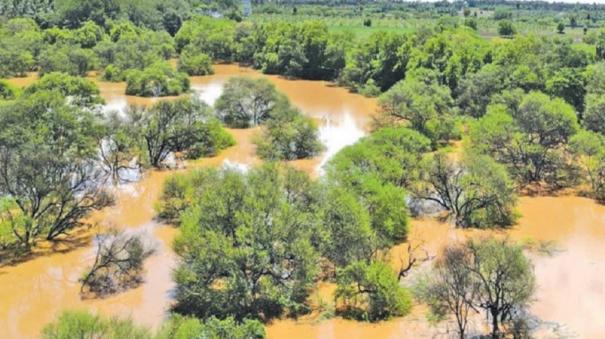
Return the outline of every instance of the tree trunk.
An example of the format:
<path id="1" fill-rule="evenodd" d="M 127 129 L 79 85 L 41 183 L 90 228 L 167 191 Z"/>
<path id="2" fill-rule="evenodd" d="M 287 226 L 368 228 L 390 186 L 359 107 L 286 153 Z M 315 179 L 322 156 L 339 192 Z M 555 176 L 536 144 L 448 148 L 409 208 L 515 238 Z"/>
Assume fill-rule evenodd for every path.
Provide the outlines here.
<path id="1" fill-rule="evenodd" d="M 498 316 L 498 312 L 494 310 L 491 311 L 492 321 L 492 338 L 495 339 L 499 338 L 499 327 Z"/>

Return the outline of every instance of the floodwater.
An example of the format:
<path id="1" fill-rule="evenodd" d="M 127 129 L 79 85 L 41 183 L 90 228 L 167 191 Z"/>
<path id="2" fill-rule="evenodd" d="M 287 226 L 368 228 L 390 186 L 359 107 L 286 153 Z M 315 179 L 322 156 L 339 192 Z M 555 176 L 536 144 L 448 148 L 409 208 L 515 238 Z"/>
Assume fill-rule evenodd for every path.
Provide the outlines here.
<path id="1" fill-rule="evenodd" d="M 41 328 L 64 309 L 88 309 L 110 315 L 129 316 L 141 324 L 157 327 L 165 317 L 171 301 L 170 292 L 173 286 L 170 275 L 175 259 L 169 246 L 177 230 L 155 222 L 153 206 L 159 196 L 163 182 L 173 171 L 148 171 L 141 181 L 118 188 L 116 204 L 90 217 L 95 226 L 81 233 L 70 243 L 62 243 L 52 250 L 43 246 L 37 251 L 43 254 L 13 266 L 0 267 L 0 338 L 32 338 L 37 336 Z M 547 323 L 549 337 L 559 334 L 584 338 L 605 338 L 605 323 L 600 315 L 605 306 L 605 208 L 589 199 L 571 196 L 557 197 L 522 197 L 518 206 L 522 217 L 517 225 L 509 230 L 500 232 L 455 230 L 451 226 L 432 220 L 412 220 L 410 242 L 421 245 L 432 258 L 449 242 L 493 233 L 526 243 L 532 249 L 529 253 L 534 263 L 538 287 L 531 313 Z M 321 174 L 321 166 L 341 148 L 353 143 L 368 132 L 372 114 L 376 111 L 376 102 L 323 82 L 314 81 L 288 80 L 275 76 L 267 76 L 301 111 L 319 121 L 321 140 L 326 144 L 326 151 L 315 159 L 292 162 L 296 166 L 315 176 Z M 150 232 L 160 241 L 159 251 L 146 262 L 145 282 L 137 288 L 99 300 L 80 300 L 78 279 L 93 257 L 91 237 L 109 226 Z M 374 324 L 351 321 L 338 318 L 322 319 L 321 305 L 331 304 L 334 285 L 320 284 L 310 300 L 319 310 L 297 320 L 287 319 L 275 321 L 267 326 L 269 338 L 391 338 L 452 337 L 452 324 L 431 325 L 426 319 L 426 307 L 417 304 L 408 316 Z M 259 164 L 251 139 L 259 129 L 238 130 L 229 130 L 239 142 L 216 157 L 187 163 L 187 168 L 203 166 L 230 166 L 247 167 Z M 215 65 L 216 75 L 192 78 L 192 91 L 210 105 L 217 99 L 226 80 L 234 75 L 264 76 L 255 71 L 232 65 Z M 121 109 L 130 104 L 148 104 L 156 100 L 124 96 L 124 85 L 97 81 L 109 109 Z M 407 255 L 407 244 L 401 244 L 391 251 L 391 262 L 396 270 Z M 35 80 L 35 76 L 14 80 L 17 85 L 25 85 Z"/>

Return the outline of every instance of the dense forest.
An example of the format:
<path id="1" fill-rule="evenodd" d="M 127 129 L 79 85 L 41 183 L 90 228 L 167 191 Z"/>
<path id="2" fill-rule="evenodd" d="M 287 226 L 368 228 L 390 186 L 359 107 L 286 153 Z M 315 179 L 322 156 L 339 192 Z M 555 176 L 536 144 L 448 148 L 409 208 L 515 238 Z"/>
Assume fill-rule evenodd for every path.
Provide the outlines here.
<path id="1" fill-rule="evenodd" d="M 265 325 L 277 319 L 296 318 L 317 311 L 309 299 L 320 281 L 334 284 L 334 306 L 326 315 L 370 323 L 405 316 L 418 304 L 428 305 L 428 317 L 435 323 L 453 320 L 458 338 L 469 338 L 468 325 L 475 316 L 488 321 L 484 332 L 471 335 L 529 337 L 533 334 L 528 314 L 537 285 L 529 247 L 497 234 L 451 242 L 434 257 L 425 259 L 409 240 L 414 219 L 427 218 L 447 223 L 456 229 L 508 231 L 522 216 L 518 209 L 520 196 L 574 194 L 605 202 L 605 5 L 494 1 L 415 2 L 363 1 L 252 1 L 250 6 L 234 0 L 126 0 L 4 0 L 0 2 L 0 267 L 28 261 L 42 244 L 64 241 L 85 227 L 91 214 L 114 205 L 114 188 L 135 182 L 149 173 L 179 169 L 164 182 L 160 199 L 155 204 L 156 218 L 179 230 L 171 246 L 177 258 L 172 277 L 175 285 L 169 319 L 155 331 L 129 320 L 67 309 L 39 334 L 44 338 L 265 338 Z M 212 75 L 220 64 L 237 64 L 288 79 L 323 81 L 376 100 L 378 112 L 372 112 L 371 133 L 329 158 L 318 179 L 291 164 L 315 158 L 324 152 L 317 119 L 308 116 L 266 77 L 229 77 L 213 105 L 200 100 L 192 89 L 191 78 Z M 145 283 L 146 262 L 157 248 L 149 238 L 112 228 L 93 237 L 94 259 L 79 280 L 81 298 L 106 298 Z M 232 131 L 255 130 L 253 142 L 260 165 L 244 170 L 229 167 L 184 169 L 188 162 L 216 156 L 238 143 Z M 122 111 L 107 110 L 99 82 L 124 84 L 124 95 L 155 99 L 151 105 L 131 105 Z M 408 260 L 392 265 L 389 249 L 409 242 Z M 15 86 L 14 79 L 36 77 L 30 85 Z M 421 278 L 408 282 L 416 270 Z"/>

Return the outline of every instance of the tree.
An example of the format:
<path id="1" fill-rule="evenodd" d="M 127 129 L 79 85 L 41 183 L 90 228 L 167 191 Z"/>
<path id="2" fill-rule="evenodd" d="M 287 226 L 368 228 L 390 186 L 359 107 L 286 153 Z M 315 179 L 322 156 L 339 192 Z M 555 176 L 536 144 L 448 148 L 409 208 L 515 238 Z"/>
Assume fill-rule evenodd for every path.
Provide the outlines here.
<path id="1" fill-rule="evenodd" d="M 39 91 L 20 99 L 0 106 L 0 191 L 11 203 L 3 205 L 2 220 L 11 225 L 12 231 L 22 246 L 29 247 L 43 235 L 49 241 L 83 223 L 86 216 L 92 211 L 105 207 L 111 203 L 110 198 L 98 181 L 100 174 L 95 165 L 97 142 L 100 128 L 91 111 L 66 104 L 65 99 L 55 92 Z"/>
<path id="2" fill-rule="evenodd" d="M 206 170 L 207 174 L 199 176 L 191 205 L 181 214 L 180 223 L 181 234 L 175 240 L 175 250 L 181 261 L 175 272 L 176 289 L 175 294 L 176 302 L 175 309 L 178 313 L 195 315 L 201 318 L 215 316 L 222 318 L 232 316 L 237 319 L 256 318 L 267 320 L 287 312 L 293 314 L 306 310 L 307 297 L 317 271 L 317 253 L 312 244 L 312 235 L 316 227 L 312 217 L 316 202 L 309 193 L 313 185 L 305 175 L 289 168 L 281 169 L 274 165 L 267 165 L 242 174 L 233 170 Z"/>
<path id="3" fill-rule="evenodd" d="M 469 268 L 471 260 L 468 249 L 461 245 L 449 245 L 444 251 L 440 258 L 435 262 L 434 269 L 429 277 L 427 283 L 420 292 L 420 298 L 429 304 L 432 314 L 443 320 L 449 314 L 454 314 L 459 336 L 462 339 L 466 338 L 466 329 L 469 319 L 469 314 L 475 311 L 473 304 L 474 300 L 478 297 L 480 287 L 480 283 L 476 280 Z"/>
<path id="4" fill-rule="evenodd" d="M 555 185 L 565 184 L 566 176 L 561 148 L 578 129 L 578 125 L 576 115 L 572 107 L 559 98 L 552 99 L 544 94 L 537 92 L 532 92 L 523 96 L 520 103 L 511 102 L 508 107 L 502 104 L 496 104 L 488 107 L 488 113 L 471 127 L 470 134 L 471 143 L 475 149 L 491 155 L 499 162 L 506 164 L 514 176 L 525 182 L 535 182 L 543 180 Z"/>
<path id="5" fill-rule="evenodd" d="M 212 61 L 208 55 L 201 52 L 194 51 L 188 48 L 181 52 L 178 63 L 178 70 L 186 73 L 193 76 L 200 76 L 204 75 L 213 74 Z"/>
<path id="6" fill-rule="evenodd" d="M 586 109 L 583 115 L 582 123 L 585 128 L 605 135 L 605 99 L 601 95 L 591 94 L 587 96 L 586 101 L 587 102 Z"/>
<path id="7" fill-rule="evenodd" d="M 410 127 L 426 135 L 436 145 L 447 142 L 456 135 L 455 124 L 452 114 L 454 104 L 448 87 L 436 84 L 434 72 L 424 70 L 418 72 L 413 76 L 409 75 L 405 80 L 399 82 L 380 97 L 379 101 L 382 116 L 386 121 L 378 124 L 392 124 L 388 120 L 403 120 L 408 122 Z"/>
<path id="8" fill-rule="evenodd" d="M 369 36 L 368 39 L 352 50 L 351 60 L 346 63 L 341 76 L 342 82 L 347 86 L 358 91 L 363 91 L 364 87 L 371 83 L 378 87 L 379 91 L 386 91 L 397 82 L 405 77 L 406 69 L 410 54 L 410 40 L 408 36 L 398 33 L 377 32 Z"/>
<path id="9" fill-rule="evenodd" d="M 454 313 L 457 321 L 459 335 L 463 339 L 469 311 L 483 309 L 491 322 L 491 338 L 498 338 L 502 336 L 501 325 L 505 323 L 513 323 L 516 319 L 529 304 L 535 289 L 535 278 L 531 261 L 524 256 L 522 246 L 511 244 L 505 239 L 487 238 L 486 239 L 470 240 L 463 245 L 454 245 L 446 248 L 442 257 L 435 265 L 435 274 L 422 292 L 423 298 L 429 302 L 431 309 L 439 315 L 444 316 L 448 313 Z"/>
<path id="10" fill-rule="evenodd" d="M 498 32 L 501 36 L 505 37 L 509 37 L 513 36 L 516 32 L 516 31 L 513 25 L 510 21 L 504 20 L 505 21 L 500 21 L 498 25 Z"/>
<path id="11" fill-rule="evenodd" d="M 231 317 L 221 320 L 213 317 L 205 321 L 202 321 L 196 318 L 173 315 L 162 327 L 155 338 L 158 339 L 176 339 L 199 338 L 221 338 L 244 339 L 264 339 L 266 336 L 264 325 L 257 320 L 245 320 L 242 322 L 237 322 Z"/>
<path id="12" fill-rule="evenodd" d="M 406 200 L 406 191 L 415 185 L 420 177 L 421 168 L 420 163 L 424 152 L 428 152 L 430 148 L 430 141 L 420 133 L 410 129 L 401 127 L 397 128 L 393 127 L 380 129 L 352 145 L 345 148 L 335 155 L 326 168 L 329 181 L 355 193 L 363 206 L 368 210 L 371 220 L 372 228 L 376 233 L 380 246 L 390 247 L 397 241 L 403 240 L 407 237 L 408 229 L 408 210 Z"/>
<path id="13" fill-rule="evenodd" d="M 361 319 L 372 321 L 377 321 L 395 316 L 402 316 L 410 312 L 411 306 L 411 297 L 408 291 L 400 286 L 396 273 L 385 263 L 378 261 L 374 261 L 370 263 L 362 262 L 355 262 L 338 271 L 337 278 L 338 285 L 335 296 L 337 302 L 341 300 L 344 308 L 342 312 L 346 315 Z"/>
<path id="14" fill-rule="evenodd" d="M 58 96 L 67 98 L 68 103 L 80 106 L 91 108 L 104 103 L 103 99 L 100 95 L 100 91 L 98 87 L 93 81 L 79 77 L 57 72 L 54 72 L 46 74 L 33 84 L 25 88 L 24 95 L 30 95 L 42 91 L 56 91 Z"/>
<path id="15" fill-rule="evenodd" d="M 144 260 L 148 258 L 155 250 L 154 244 L 142 234 L 134 234 L 120 233 L 114 230 L 104 235 L 98 235 L 96 238 L 96 253 L 94 262 L 80 281 L 81 285 L 80 293 L 83 295 L 100 296 L 115 293 L 121 290 L 136 286 L 142 282 L 142 277 Z"/>
<path id="16" fill-rule="evenodd" d="M 280 112 L 267 121 L 266 125 L 262 132 L 255 141 L 257 145 L 257 152 L 264 160 L 292 160 L 309 158 L 318 154 L 324 148 L 318 138 L 318 130 L 314 121 L 310 118 L 303 116 L 296 108 L 290 108 Z"/>
<path id="17" fill-rule="evenodd" d="M 535 278 L 531 262 L 524 256 L 522 246 L 508 244 L 506 240 L 489 239 L 470 241 L 467 245 L 471 258 L 469 269 L 480 283 L 480 287 L 478 295 L 474 302 L 474 306 L 483 309 L 490 316 L 492 325 L 492 338 L 500 338 L 500 324 L 511 321 L 530 303 L 535 289 Z"/>
<path id="18" fill-rule="evenodd" d="M 451 214 L 455 221 L 456 226 L 463 227 L 482 227 L 505 226 L 513 224 L 516 218 L 514 210 L 516 199 L 513 186 L 504 167 L 498 164 L 488 156 L 468 154 L 462 163 L 458 164 L 448 159 L 446 154 L 438 153 L 430 159 L 428 167 L 424 174 L 424 180 L 416 191 L 417 197 L 435 202 Z"/>
<path id="19" fill-rule="evenodd" d="M 583 130 L 572 137 L 569 142 L 571 152 L 574 157 L 575 162 L 581 171 L 581 177 L 590 184 L 591 194 L 595 199 L 601 200 L 605 200 L 605 140 L 603 136 L 594 132 Z"/>
<path id="20" fill-rule="evenodd" d="M 564 34 L 565 26 L 562 22 L 559 22 L 557 25 L 557 32 L 560 34 Z"/>
<path id="21" fill-rule="evenodd" d="M 106 114 L 105 129 L 103 136 L 99 141 L 99 157 L 101 165 L 107 177 L 114 185 L 124 181 L 128 181 L 132 179 L 132 171 L 139 171 L 141 166 L 140 141 L 140 136 L 134 123 L 128 118 L 117 112 L 111 112 Z"/>
<path id="22" fill-rule="evenodd" d="M 322 255 L 333 263 L 337 267 L 343 267 L 356 261 L 370 261 L 377 250 L 376 238 L 370 223 L 370 216 L 368 212 L 360 203 L 355 195 L 345 189 L 337 187 L 327 187 L 323 195 L 322 204 L 323 208 L 320 210 L 319 219 L 324 226 L 325 231 L 321 243 L 321 249 Z"/>
<path id="23" fill-rule="evenodd" d="M 190 82 L 186 73 L 178 72 L 174 71 L 168 63 L 164 62 L 158 62 L 142 70 L 132 70 L 127 73 L 126 78 L 126 94 L 147 97 L 176 96 L 190 90 Z"/>
<path id="24" fill-rule="evenodd" d="M 192 98 L 185 98 L 177 100 L 161 101 L 146 109 L 139 107 L 131 107 L 128 111 L 129 118 L 141 135 L 142 141 L 147 152 L 147 160 L 150 165 L 156 167 L 161 167 L 167 156 L 172 152 L 183 152 L 187 156 L 193 158 L 214 155 L 223 149 L 234 144 L 234 140 L 211 115 L 209 107 L 198 99 Z"/>
<path id="25" fill-rule="evenodd" d="M 264 78 L 254 79 L 243 77 L 234 77 L 229 79 L 225 85 L 223 92 L 215 104 L 216 113 L 223 122 L 229 126 L 236 127 L 249 127 L 259 125 L 268 119 L 279 110 L 288 109 L 289 103 L 287 98 L 276 90 L 274 85 Z"/>

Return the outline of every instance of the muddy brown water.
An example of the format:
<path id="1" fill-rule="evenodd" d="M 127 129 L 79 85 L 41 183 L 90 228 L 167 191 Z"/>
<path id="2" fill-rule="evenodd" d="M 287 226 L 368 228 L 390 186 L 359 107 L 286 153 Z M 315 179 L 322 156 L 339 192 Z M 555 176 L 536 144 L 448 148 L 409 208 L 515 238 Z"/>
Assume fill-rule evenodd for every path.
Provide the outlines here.
<path id="1" fill-rule="evenodd" d="M 158 224 L 154 219 L 154 204 L 158 199 L 163 182 L 173 171 L 148 171 L 139 182 L 116 189 L 116 204 L 90 217 L 95 226 L 81 234 L 74 243 L 59 244 L 53 251 L 40 247 L 41 255 L 13 266 L 0 267 L 0 338 L 36 338 L 45 324 L 51 321 L 64 309 L 86 309 L 108 315 L 130 317 L 138 323 L 156 328 L 165 318 L 170 304 L 173 285 L 170 274 L 176 260 L 169 246 L 177 231 L 172 227 Z M 538 286 L 531 312 L 542 320 L 560 325 L 558 332 L 583 338 L 600 338 L 605 336 L 605 324 L 600 313 L 605 305 L 605 207 L 585 198 L 567 196 L 563 197 L 525 197 L 520 199 L 519 210 L 523 216 L 518 225 L 510 230 L 498 234 L 548 249 L 549 255 L 532 252 Z M 321 174 L 321 165 L 341 148 L 352 143 L 368 132 L 372 114 L 376 111 L 376 102 L 324 82 L 314 81 L 288 80 L 275 76 L 267 76 L 303 112 L 319 121 L 321 138 L 327 146 L 323 154 L 311 160 L 297 161 L 292 164 L 314 176 Z M 141 229 L 151 233 L 159 240 L 159 251 L 146 262 L 145 282 L 139 287 L 103 299 L 82 300 L 79 295 L 79 278 L 94 256 L 90 238 L 108 226 L 126 229 Z M 408 316 L 374 324 L 351 321 L 338 318 L 322 320 L 320 311 L 296 320 L 289 319 L 277 320 L 267 326 L 269 338 L 396 338 L 449 337 L 453 329 L 445 324 L 435 327 L 426 321 L 426 307 L 417 304 Z M 489 232 L 466 232 L 453 229 L 448 225 L 431 220 L 412 220 L 411 242 L 422 243 L 434 256 L 446 243 Z M 229 130 L 239 142 L 216 157 L 188 163 L 187 168 L 224 165 L 253 166 L 259 163 L 251 139 L 258 129 Z M 229 77 L 239 75 L 264 76 L 253 70 L 232 65 L 215 65 L 215 75 L 191 78 L 193 92 L 211 105 L 220 94 L 223 85 Z M 125 96 L 123 83 L 97 82 L 109 109 L 120 109 L 129 104 L 149 104 L 156 100 Z M 321 283 L 311 297 L 314 306 L 330 302 L 335 286 Z M 392 249 L 392 266 L 397 267 L 405 255 L 407 246 L 403 244 Z M 10 80 L 17 85 L 23 86 L 35 81 L 35 74 L 25 78 Z"/>

